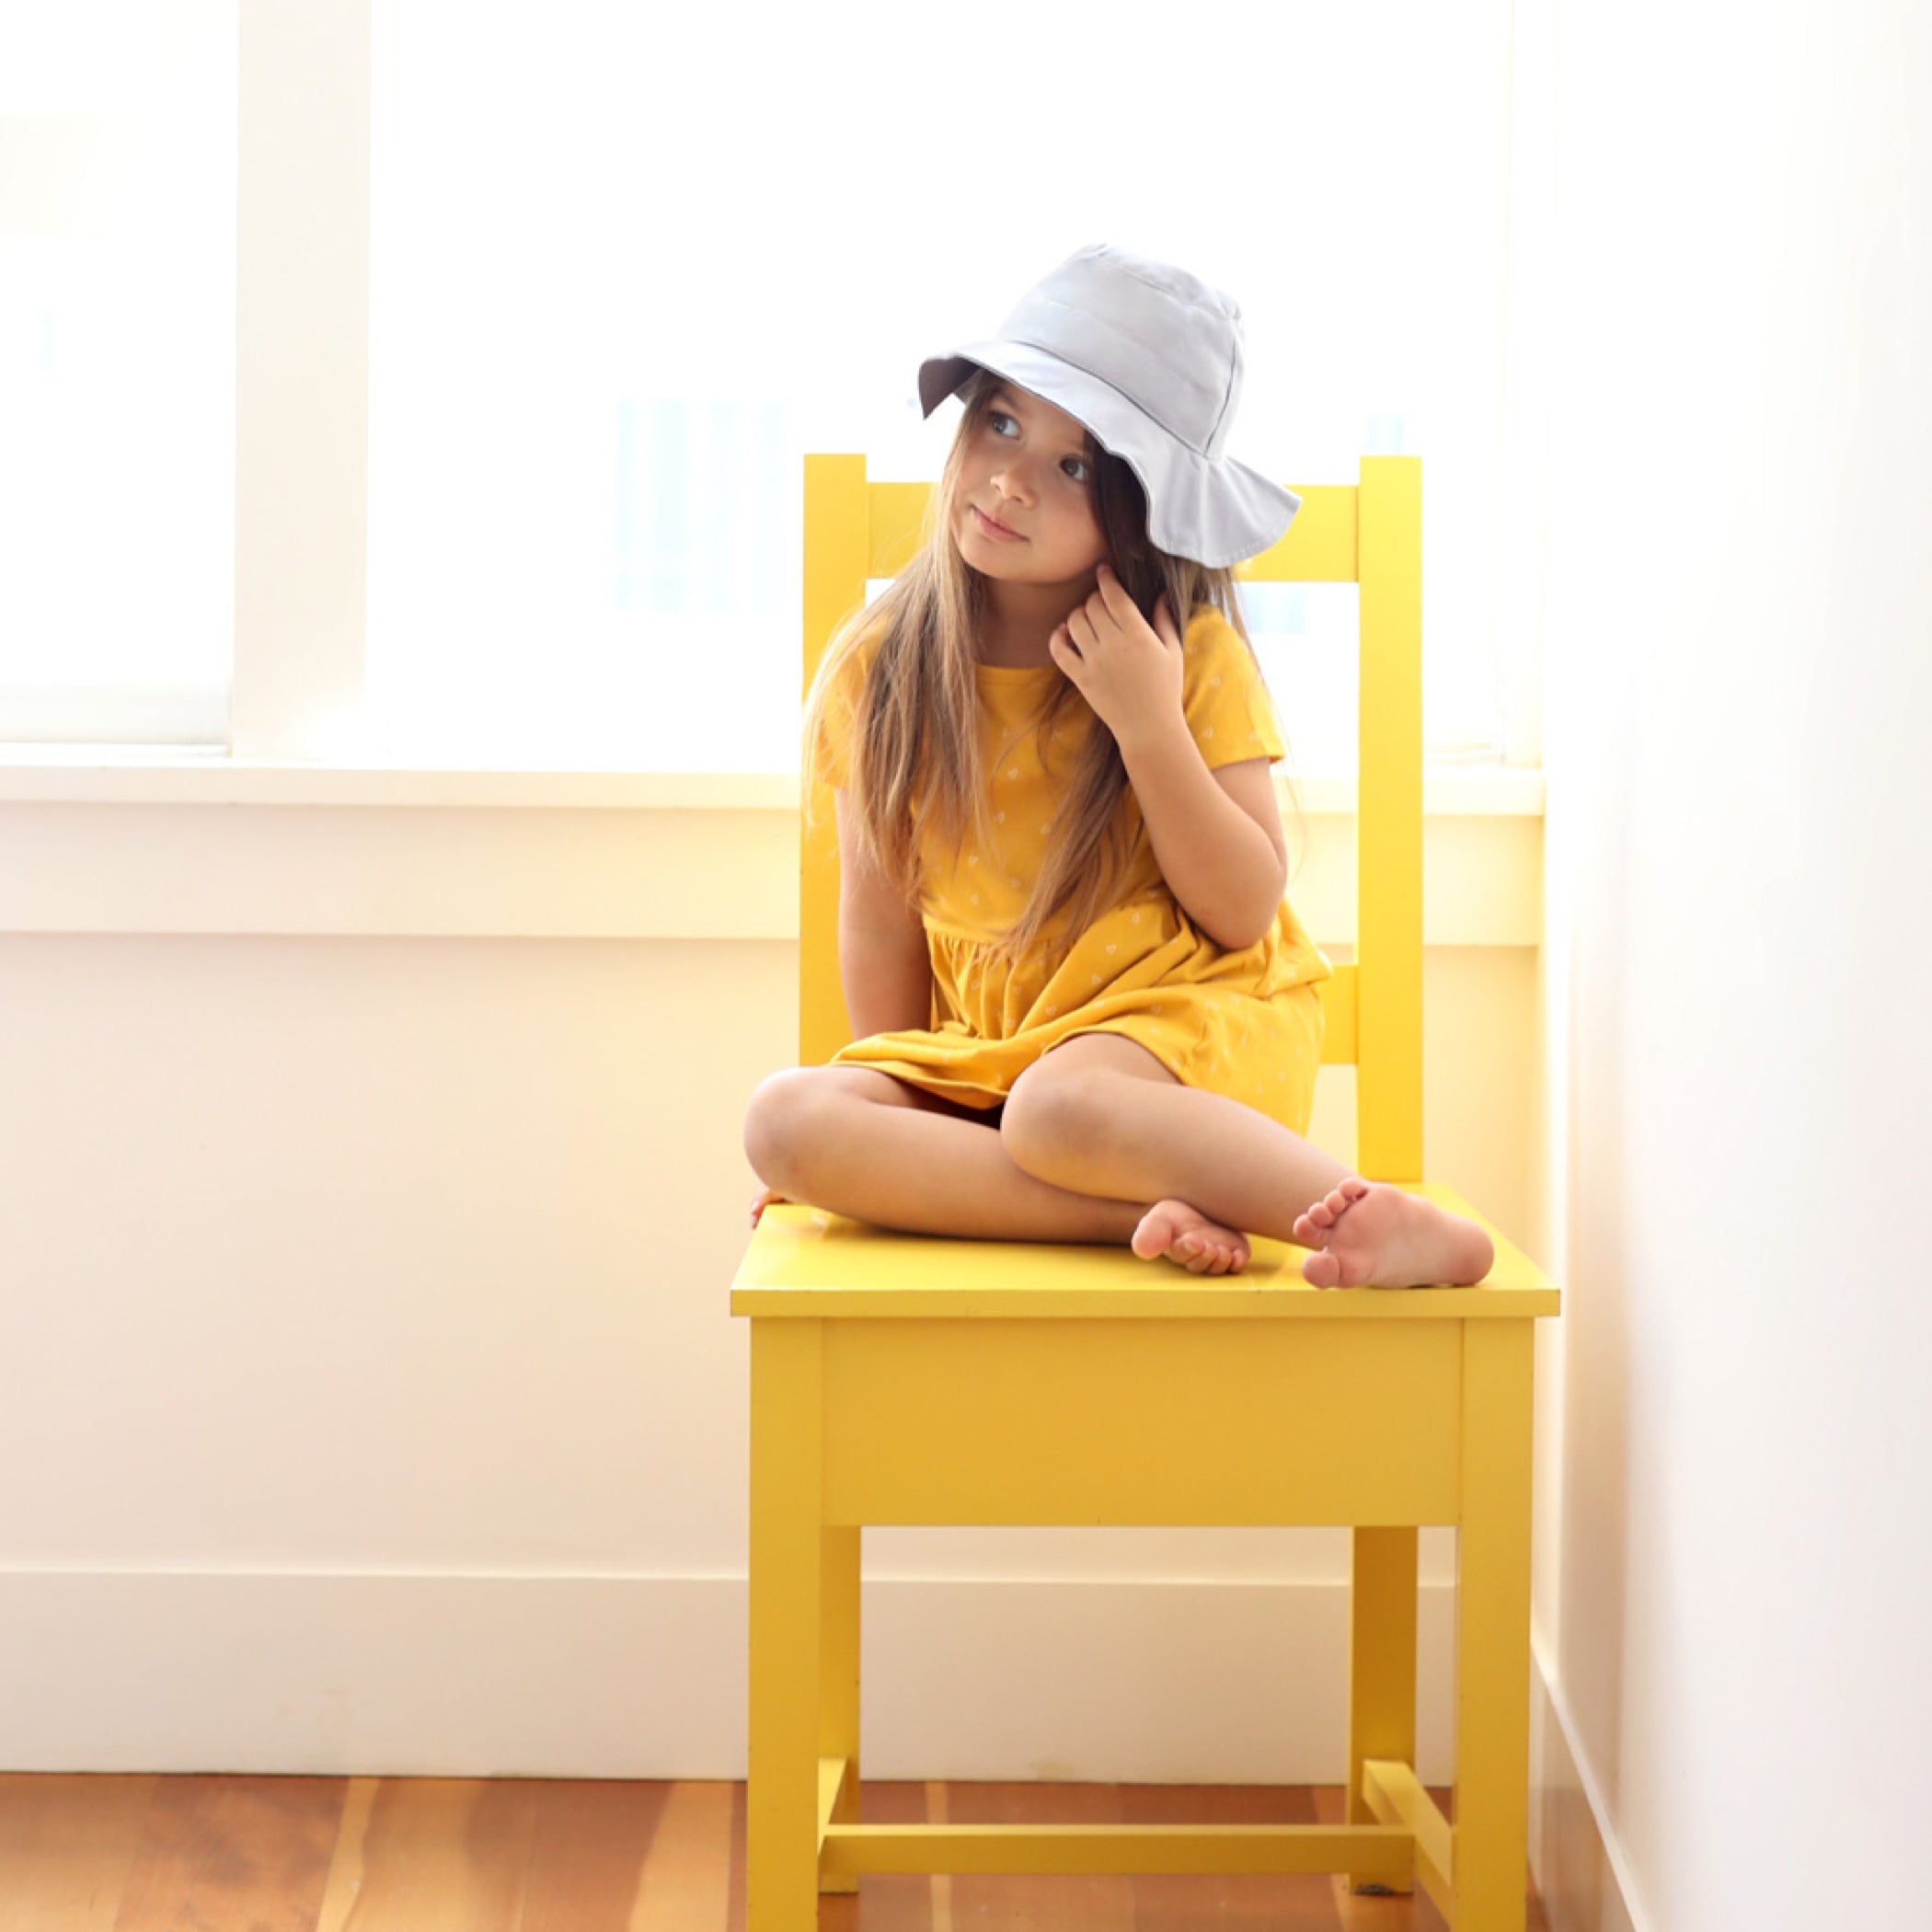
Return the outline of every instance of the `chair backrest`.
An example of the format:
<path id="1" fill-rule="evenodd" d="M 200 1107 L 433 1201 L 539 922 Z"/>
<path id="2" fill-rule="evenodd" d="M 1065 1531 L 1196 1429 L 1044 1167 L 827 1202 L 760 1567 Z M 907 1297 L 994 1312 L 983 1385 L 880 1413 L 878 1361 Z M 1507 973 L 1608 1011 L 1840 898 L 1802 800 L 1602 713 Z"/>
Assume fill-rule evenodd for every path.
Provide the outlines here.
<path id="1" fill-rule="evenodd" d="M 1302 505 L 1283 540 L 1238 568 L 1237 578 L 1259 581 L 1357 582 L 1360 588 L 1356 959 L 1322 984 L 1328 1020 L 1323 1062 L 1357 1066 L 1357 1170 L 1369 1179 L 1421 1180 L 1421 459 L 1412 456 L 1362 456 L 1358 485 L 1294 486 Z M 865 601 L 868 581 L 893 577 L 913 556 L 930 484 L 868 481 L 863 455 L 811 454 L 804 458 L 803 672 L 805 691 L 838 621 Z M 829 799 L 816 834 L 806 833 L 801 848 L 799 1063 L 822 1064 L 852 1037 L 842 993 L 837 949 L 838 856 Z"/>

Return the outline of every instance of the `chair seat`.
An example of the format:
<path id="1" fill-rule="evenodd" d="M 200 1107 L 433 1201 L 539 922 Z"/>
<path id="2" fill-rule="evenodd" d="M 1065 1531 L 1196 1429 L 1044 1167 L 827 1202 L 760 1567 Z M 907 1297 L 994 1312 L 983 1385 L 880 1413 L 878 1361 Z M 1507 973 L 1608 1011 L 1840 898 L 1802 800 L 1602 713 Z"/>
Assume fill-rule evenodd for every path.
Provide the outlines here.
<path id="1" fill-rule="evenodd" d="M 760 1220 L 731 1287 L 732 1316 L 832 1317 L 1248 1318 L 1442 1320 L 1478 1317 L 1525 1318 L 1558 1313 L 1560 1291 L 1513 1243 L 1450 1188 L 1427 1181 L 1404 1188 L 1484 1227 L 1497 1254 L 1490 1274 L 1478 1286 L 1406 1291 L 1315 1288 L 1299 1272 L 1307 1249 L 1255 1236 L 1249 1263 L 1239 1275 L 1193 1276 L 1170 1264 L 1146 1261 L 1111 1246 L 972 1241 L 895 1234 L 816 1209 L 792 1204 L 770 1207 Z"/>

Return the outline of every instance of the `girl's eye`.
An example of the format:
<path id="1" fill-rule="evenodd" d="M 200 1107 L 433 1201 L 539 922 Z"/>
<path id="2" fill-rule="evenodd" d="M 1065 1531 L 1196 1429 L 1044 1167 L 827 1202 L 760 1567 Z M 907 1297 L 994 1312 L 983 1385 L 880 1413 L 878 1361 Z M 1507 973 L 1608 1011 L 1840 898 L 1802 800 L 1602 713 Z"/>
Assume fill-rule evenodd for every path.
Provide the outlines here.
<path id="1" fill-rule="evenodd" d="M 1009 430 L 1016 436 L 1018 431 L 1018 420 L 1006 412 L 995 408 L 988 410 L 984 420 L 992 433 L 1007 440 Z M 1091 478 L 1088 466 L 1083 458 L 1070 455 L 1062 459 L 1063 471 L 1074 481 L 1084 484 Z"/>

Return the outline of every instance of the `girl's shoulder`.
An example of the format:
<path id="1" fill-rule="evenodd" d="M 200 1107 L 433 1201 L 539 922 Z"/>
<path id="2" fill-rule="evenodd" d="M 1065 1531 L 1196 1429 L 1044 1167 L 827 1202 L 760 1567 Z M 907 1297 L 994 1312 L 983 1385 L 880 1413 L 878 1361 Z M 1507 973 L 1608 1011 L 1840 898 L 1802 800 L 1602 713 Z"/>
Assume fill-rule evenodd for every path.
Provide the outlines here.
<path id="1" fill-rule="evenodd" d="M 868 673 L 885 629 L 877 620 L 861 616 L 834 634 L 813 672 L 805 708 L 806 768 L 816 780 L 842 789 L 848 782 L 851 769 L 851 742 L 862 707 Z"/>
<path id="2" fill-rule="evenodd" d="M 862 687 L 886 631 L 886 624 L 868 613 L 841 627 L 828 642 L 817 673 L 838 695 L 849 700 Z"/>
<path id="3" fill-rule="evenodd" d="M 1205 602 L 1196 606 L 1182 634 L 1186 674 L 1191 679 L 1225 672 L 1230 661 L 1246 664 L 1253 661 L 1249 647 L 1220 607 Z"/>
<path id="4" fill-rule="evenodd" d="M 1259 663 L 1247 640 L 1221 608 L 1206 604 L 1196 608 L 1183 635 L 1182 707 L 1190 727 L 1210 767 L 1245 758 L 1284 756 L 1284 747 Z"/>

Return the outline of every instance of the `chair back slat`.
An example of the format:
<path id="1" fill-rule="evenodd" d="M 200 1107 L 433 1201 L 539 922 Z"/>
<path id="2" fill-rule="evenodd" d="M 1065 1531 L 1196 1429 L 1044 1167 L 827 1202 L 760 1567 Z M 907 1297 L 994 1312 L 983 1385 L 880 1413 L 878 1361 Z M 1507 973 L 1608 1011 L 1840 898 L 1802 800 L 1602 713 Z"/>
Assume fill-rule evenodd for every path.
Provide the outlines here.
<path id="1" fill-rule="evenodd" d="M 1237 579 L 1270 581 L 1348 582 L 1358 581 L 1359 490 L 1357 485 L 1309 486 L 1296 490 L 1302 500 L 1287 533 L 1278 543 L 1235 567 Z"/>
<path id="2" fill-rule="evenodd" d="M 803 691 L 808 694 L 826 644 L 846 613 L 864 603 L 871 517 L 863 454 L 808 454 L 805 457 L 803 541 Z M 822 1064 L 853 1036 L 840 982 L 838 953 L 839 858 L 832 795 L 822 788 L 817 825 L 801 823 L 799 1064 Z"/>
<path id="3" fill-rule="evenodd" d="M 1358 968 L 1352 961 L 1336 964 L 1330 978 L 1318 983 L 1324 1006 L 1324 1030 L 1320 1064 L 1356 1065 L 1359 1047 L 1358 1007 Z"/>
<path id="4" fill-rule="evenodd" d="M 1327 1026 L 1322 1063 L 1357 1066 L 1357 1170 L 1374 1180 L 1421 1180 L 1421 498 L 1420 457 L 1363 456 L 1358 485 L 1299 488 L 1302 505 L 1283 539 L 1236 569 L 1244 581 L 1359 583 L 1360 688 L 1357 808 L 1357 958 L 1322 983 Z M 809 454 L 805 459 L 803 673 L 807 691 L 827 641 L 842 618 L 864 603 L 868 580 L 894 576 L 915 552 L 931 485 L 867 480 L 863 455 Z M 837 966 L 838 855 L 830 795 L 821 799 L 820 824 L 801 835 L 799 1061 L 823 1064 L 851 1036 Z"/>
<path id="5" fill-rule="evenodd" d="M 1361 458 L 1357 846 L 1358 922 L 1357 1167 L 1365 1179 L 1413 1183 L 1422 1179 L 1422 753 L 1420 461 L 1413 457 Z"/>

